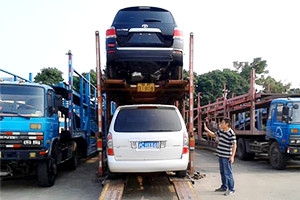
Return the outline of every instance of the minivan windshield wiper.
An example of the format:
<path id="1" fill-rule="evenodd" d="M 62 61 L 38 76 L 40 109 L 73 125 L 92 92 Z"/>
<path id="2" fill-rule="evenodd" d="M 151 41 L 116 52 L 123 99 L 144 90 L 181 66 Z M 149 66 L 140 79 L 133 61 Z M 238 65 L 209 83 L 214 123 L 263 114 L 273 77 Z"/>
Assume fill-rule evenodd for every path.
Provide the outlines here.
<path id="1" fill-rule="evenodd" d="M 22 115 L 16 112 L 8 111 L 2 111 L 1 113 L 0 111 L 0 115 L 3 114 L 10 114 L 20 116 L 18 117 L 30 118 L 30 116 L 24 115 Z"/>
<path id="2" fill-rule="evenodd" d="M 145 21 L 143 22 L 161 22 L 161 20 L 152 18 L 148 18 L 143 20 Z"/>

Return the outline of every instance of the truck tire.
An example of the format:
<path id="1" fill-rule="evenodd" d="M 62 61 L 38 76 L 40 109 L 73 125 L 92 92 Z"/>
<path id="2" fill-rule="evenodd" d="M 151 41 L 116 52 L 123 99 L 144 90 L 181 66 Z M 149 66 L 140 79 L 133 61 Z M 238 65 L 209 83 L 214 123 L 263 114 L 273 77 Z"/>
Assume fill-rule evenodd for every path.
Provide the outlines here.
<path id="1" fill-rule="evenodd" d="M 244 138 L 240 138 L 238 139 L 237 150 L 238 158 L 241 160 L 253 160 L 255 156 L 255 153 L 247 153 L 246 148 L 246 142 Z"/>
<path id="2" fill-rule="evenodd" d="M 183 170 L 181 171 L 176 171 L 176 176 L 182 178 L 186 177 L 187 173 L 187 170 Z"/>
<path id="3" fill-rule="evenodd" d="M 79 163 L 78 157 L 76 153 L 74 153 L 74 154 L 70 160 L 68 162 L 68 169 L 71 170 L 76 170 L 76 169 L 78 166 L 78 161 Z"/>
<path id="4" fill-rule="evenodd" d="M 79 163 L 78 154 L 78 150 L 76 147 L 76 150 L 72 152 L 72 157 L 67 161 L 66 166 L 67 164 L 67 169 L 70 170 L 76 170 L 76 167 L 77 169 Z"/>
<path id="5" fill-rule="evenodd" d="M 38 181 L 38 185 L 42 187 L 50 187 L 54 185 L 57 172 L 57 167 L 56 160 L 52 158 L 48 159 L 50 160 L 43 160 L 38 162 L 37 171 Z"/>
<path id="6" fill-rule="evenodd" d="M 275 169 L 281 170 L 286 168 L 287 161 L 287 157 L 285 153 L 281 151 L 277 142 L 273 142 L 270 147 L 269 152 L 269 159 L 272 166 Z"/>

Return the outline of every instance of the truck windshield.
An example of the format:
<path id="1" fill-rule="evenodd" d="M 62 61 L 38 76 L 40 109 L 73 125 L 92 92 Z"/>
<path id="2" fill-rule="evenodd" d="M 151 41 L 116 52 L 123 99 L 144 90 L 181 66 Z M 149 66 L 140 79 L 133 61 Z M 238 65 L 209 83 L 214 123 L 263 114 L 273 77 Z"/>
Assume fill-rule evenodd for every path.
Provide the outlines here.
<path id="1" fill-rule="evenodd" d="M 26 86 L 22 85 L 0 85 L 0 116 L 19 116 L 36 117 L 40 117 L 44 116 L 44 89 L 39 87 Z"/>
<path id="2" fill-rule="evenodd" d="M 177 113 L 174 109 L 124 109 L 119 112 L 115 121 L 114 130 L 117 132 L 162 132 L 179 131 L 182 129 L 181 124 L 179 117 Z"/>
<path id="3" fill-rule="evenodd" d="M 300 102 L 295 102 L 294 104 L 293 102 L 292 115 L 292 119 L 290 123 L 296 124 L 300 124 Z"/>

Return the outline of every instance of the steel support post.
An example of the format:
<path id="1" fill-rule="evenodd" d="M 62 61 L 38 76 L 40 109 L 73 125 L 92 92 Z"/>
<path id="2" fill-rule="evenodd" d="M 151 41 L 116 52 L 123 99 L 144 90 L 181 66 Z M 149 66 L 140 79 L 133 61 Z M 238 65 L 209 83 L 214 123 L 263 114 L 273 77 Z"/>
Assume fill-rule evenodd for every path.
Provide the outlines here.
<path id="1" fill-rule="evenodd" d="M 249 94 L 251 99 L 250 116 L 250 129 L 251 133 L 254 133 L 255 129 L 255 71 L 253 68 L 251 71 L 251 81 L 250 90 L 250 94 Z"/>
<path id="2" fill-rule="evenodd" d="M 73 87 L 73 73 L 74 71 L 72 67 L 72 54 L 70 49 L 67 54 L 68 56 L 68 62 L 69 66 L 68 75 L 69 92 L 68 97 L 68 109 L 69 127 L 69 131 L 72 135 L 73 129 L 73 113 L 72 115 L 73 109 L 73 91 L 72 93 Z"/>
<path id="3" fill-rule="evenodd" d="M 200 105 L 201 97 L 200 99 L 201 95 L 200 97 L 201 93 L 199 91 L 197 97 L 198 98 L 197 107 L 197 112 L 198 120 L 197 118 L 198 122 L 197 120 L 198 126 L 198 140 L 200 143 L 200 139 L 202 138 L 202 122 L 201 103 Z"/>
<path id="4" fill-rule="evenodd" d="M 194 89 L 194 76 L 193 72 L 194 56 L 194 34 L 192 33 L 190 33 L 190 39 L 189 58 L 189 77 L 190 75 L 189 84 L 189 128 L 190 146 L 189 169 L 189 173 L 192 174 L 194 173 L 194 146 L 192 146 L 192 143 L 195 143 L 193 130 L 194 126 L 194 122 L 193 124 L 194 118 L 193 110 L 194 106 L 194 95 L 193 97 Z"/>
<path id="5" fill-rule="evenodd" d="M 98 120 L 98 124 L 97 143 L 97 149 L 99 153 L 98 157 L 99 163 L 98 170 L 98 174 L 99 176 L 103 176 L 104 173 L 103 168 L 103 142 L 102 117 L 102 109 L 103 109 L 102 105 L 101 78 L 101 70 L 100 51 L 100 46 L 99 31 L 97 31 L 95 32 L 96 40 L 96 63 L 97 69 L 96 67 L 97 77 L 97 92 Z"/>

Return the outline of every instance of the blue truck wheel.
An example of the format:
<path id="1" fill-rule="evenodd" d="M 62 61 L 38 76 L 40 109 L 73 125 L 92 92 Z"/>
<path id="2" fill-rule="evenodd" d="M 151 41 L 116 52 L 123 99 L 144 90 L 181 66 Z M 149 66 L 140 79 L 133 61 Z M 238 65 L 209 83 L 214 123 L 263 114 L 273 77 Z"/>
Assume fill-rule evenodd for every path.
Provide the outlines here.
<path id="1" fill-rule="evenodd" d="M 285 169 L 286 167 L 287 161 L 287 157 L 285 153 L 281 151 L 277 142 L 273 142 L 270 147 L 269 152 L 269 159 L 271 164 L 273 168 L 280 170 Z"/>
<path id="2" fill-rule="evenodd" d="M 43 160 L 38 162 L 37 170 L 38 180 L 38 185 L 44 187 L 50 187 L 54 185 L 57 172 L 57 165 L 55 159 L 51 158 L 48 160 Z"/>

